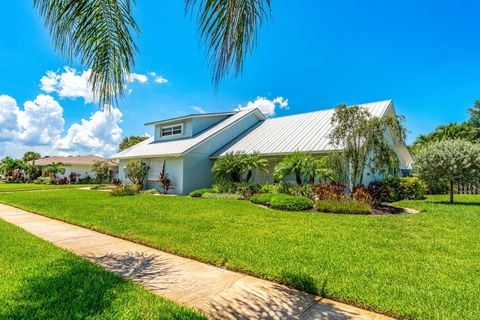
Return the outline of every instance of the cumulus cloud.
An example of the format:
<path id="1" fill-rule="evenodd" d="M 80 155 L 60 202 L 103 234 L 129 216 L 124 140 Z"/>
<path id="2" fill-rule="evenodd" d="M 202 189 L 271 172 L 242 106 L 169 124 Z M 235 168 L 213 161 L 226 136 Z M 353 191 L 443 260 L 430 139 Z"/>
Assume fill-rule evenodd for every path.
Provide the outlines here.
<path id="1" fill-rule="evenodd" d="M 137 73 L 129 73 L 131 74 L 127 77 L 127 81 L 131 83 L 135 82 L 136 81 L 143 84 L 148 82 L 148 78 L 146 75 Z"/>
<path id="2" fill-rule="evenodd" d="M 288 100 L 281 96 L 275 98 L 271 100 L 265 97 L 258 96 L 254 101 L 250 101 L 245 105 L 240 105 L 234 110 L 241 110 L 258 108 L 265 116 L 274 116 L 276 113 L 276 108 L 284 109 L 288 109 Z"/>
<path id="3" fill-rule="evenodd" d="M 15 99 L 7 95 L 0 95 L 0 141 L 9 141 L 13 140 L 18 133 L 20 129 L 18 123 L 18 116 L 20 112 L 17 103 Z"/>
<path id="4" fill-rule="evenodd" d="M 64 67 L 64 71 L 60 73 L 52 71 L 47 71 L 45 76 L 40 79 L 41 84 L 40 88 L 47 93 L 57 93 L 60 97 L 73 98 L 83 98 L 85 103 L 91 103 L 95 101 L 93 92 L 88 82 L 92 70 L 89 70 L 80 72 L 73 68 L 68 67 Z"/>
<path id="5" fill-rule="evenodd" d="M 160 84 L 164 84 L 168 82 L 168 81 L 169 80 L 164 77 L 160 75 L 158 75 L 154 72 L 150 72 L 149 75 L 153 77 L 153 81 Z"/>
<path id="6" fill-rule="evenodd" d="M 191 106 L 193 107 L 189 107 L 193 110 L 197 112 L 202 114 L 207 112 L 202 108 L 198 106 Z"/>
<path id="7" fill-rule="evenodd" d="M 97 111 L 87 120 L 82 118 L 81 123 L 74 123 L 67 131 L 66 135 L 55 143 L 54 148 L 65 151 L 69 151 L 77 153 L 90 153 L 103 154 L 115 152 L 121 140 L 122 130 L 119 125 L 123 116 L 119 109 L 111 107 L 104 110 L 106 111 Z"/>

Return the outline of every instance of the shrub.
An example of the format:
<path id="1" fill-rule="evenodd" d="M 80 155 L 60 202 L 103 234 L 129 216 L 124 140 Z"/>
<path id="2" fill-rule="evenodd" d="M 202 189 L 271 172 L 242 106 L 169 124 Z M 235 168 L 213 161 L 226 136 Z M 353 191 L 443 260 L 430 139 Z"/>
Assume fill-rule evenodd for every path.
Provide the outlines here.
<path id="1" fill-rule="evenodd" d="M 373 199 L 368 190 L 365 186 L 361 185 L 362 186 L 357 187 L 354 192 L 353 191 L 352 197 L 355 201 L 362 202 L 370 205 L 374 203 Z"/>
<path id="2" fill-rule="evenodd" d="M 189 195 L 191 197 L 200 197 L 205 193 L 213 193 L 215 192 L 213 188 L 204 188 L 200 189 L 197 189 L 190 192 Z"/>
<path id="3" fill-rule="evenodd" d="M 265 185 L 261 185 L 259 191 L 261 193 L 278 193 L 278 186 L 274 184 L 263 184 Z"/>
<path id="4" fill-rule="evenodd" d="M 280 193 L 295 196 L 299 196 L 306 197 L 312 199 L 314 199 L 315 195 L 315 189 L 313 185 L 311 184 L 300 185 L 292 183 L 284 182 L 282 182 L 277 185 L 277 193 Z"/>
<path id="5" fill-rule="evenodd" d="M 32 181 L 32 183 L 37 184 L 41 184 L 42 182 L 40 180 L 36 179 Z"/>
<path id="6" fill-rule="evenodd" d="M 318 201 L 315 205 L 316 210 L 320 212 L 332 213 L 347 214 L 370 214 L 372 210 L 371 205 L 358 201 L 354 200 L 342 201 L 332 199 L 328 200 L 322 200 Z"/>
<path id="7" fill-rule="evenodd" d="M 146 190 L 142 192 L 142 194 L 151 195 L 159 194 L 159 191 L 155 189 L 148 189 L 150 190 Z"/>
<path id="8" fill-rule="evenodd" d="M 400 184 L 400 178 L 396 177 L 390 177 L 392 178 L 383 179 L 382 182 L 389 188 L 391 196 L 390 201 L 398 201 L 402 200 L 402 192 Z"/>
<path id="9" fill-rule="evenodd" d="M 87 176 L 83 178 L 79 178 L 78 181 L 79 184 L 91 184 L 95 181 L 91 177 L 87 175 Z"/>
<path id="10" fill-rule="evenodd" d="M 244 198 L 242 195 L 234 193 L 208 193 L 208 192 L 202 194 L 202 198 L 217 199 L 236 200 L 243 200 Z"/>
<path id="11" fill-rule="evenodd" d="M 106 160 L 104 161 L 95 161 L 92 167 L 92 172 L 96 175 L 95 182 L 101 184 L 105 183 L 108 179 L 110 174 L 110 169 L 108 165 L 108 161 Z"/>
<path id="12" fill-rule="evenodd" d="M 131 161 L 127 163 L 125 170 L 125 177 L 129 179 L 133 184 L 139 184 L 137 185 L 143 184 L 143 182 L 147 174 L 148 170 L 148 169 L 147 165 L 143 162 L 139 160 L 134 160 L 136 161 Z"/>
<path id="13" fill-rule="evenodd" d="M 371 182 L 368 186 L 368 192 L 371 196 L 374 204 L 379 204 L 379 203 L 392 200 L 392 193 L 390 189 L 386 183 L 381 181 L 373 181 L 375 182 Z"/>
<path id="14" fill-rule="evenodd" d="M 259 193 L 261 194 L 257 194 L 251 197 L 250 200 L 253 203 L 263 205 L 270 205 L 271 198 L 276 194 L 273 193 Z"/>
<path id="15" fill-rule="evenodd" d="M 52 183 L 52 179 L 49 177 L 39 177 L 35 180 L 40 184 L 50 184 Z"/>
<path id="16" fill-rule="evenodd" d="M 400 179 L 400 184 L 402 199 L 417 200 L 423 199 L 427 190 L 427 184 L 422 180 L 416 177 L 405 177 Z"/>
<path id="17" fill-rule="evenodd" d="M 345 185 L 333 181 L 329 184 L 320 184 L 316 185 L 315 189 L 315 193 L 318 200 L 325 200 L 332 199 L 341 200 L 345 197 L 344 193 Z"/>
<path id="18" fill-rule="evenodd" d="M 123 185 L 113 188 L 110 194 L 112 196 L 131 196 L 136 194 L 136 193 L 131 187 L 124 185 Z"/>
<path id="19" fill-rule="evenodd" d="M 219 180 L 213 187 L 215 193 L 233 193 L 240 194 L 244 197 L 248 198 L 252 196 L 253 194 L 258 193 L 260 189 L 260 185 L 256 184 L 250 184 L 246 182 L 235 182 L 227 180 Z"/>
<path id="20" fill-rule="evenodd" d="M 313 202 L 311 199 L 299 196 L 294 196 L 283 194 L 276 194 L 271 197 L 270 204 L 271 208 L 280 210 L 289 211 L 301 211 L 311 209 L 313 206 Z"/>

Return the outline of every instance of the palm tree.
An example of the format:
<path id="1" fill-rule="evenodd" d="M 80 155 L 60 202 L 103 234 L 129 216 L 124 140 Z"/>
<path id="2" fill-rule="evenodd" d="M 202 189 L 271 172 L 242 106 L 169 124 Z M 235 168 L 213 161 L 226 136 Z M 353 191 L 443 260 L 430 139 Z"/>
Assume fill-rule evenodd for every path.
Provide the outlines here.
<path id="1" fill-rule="evenodd" d="M 311 181 L 312 176 L 314 177 L 316 170 L 315 160 L 313 156 L 307 153 L 298 152 L 294 152 L 294 153 L 285 157 L 281 162 L 276 165 L 274 172 L 274 176 L 275 180 L 280 180 L 290 175 L 294 175 L 296 179 L 296 183 L 300 185 L 302 184 L 302 176 L 304 176 Z"/>
<path id="2" fill-rule="evenodd" d="M 34 0 L 34 5 L 44 20 L 44 24 L 52 36 L 55 48 L 69 60 L 78 59 L 85 68 L 91 68 L 92 72 L 89 79 L 94 95 L 103 107 L 116 104 L 118 96 L 123 98 L 126 78 L 133 69 L 138 50 L 132 34 L 140 34 L 140 29 L 133 17 L 132 6 L 136 0 Z M 245 57 L 255 48 L 258 30 L 262 23 L 270 14 L 270 0 L 185 0 L 185 13 L 196 17 L 198 31 L 207 54 L 212 73 L 212 79 L 216 87 L 221 79 L 230 73 L 232 69 L 235 76 L 241 73 Z"/>
<path id="3" fill-rule="evenodd" d="M 244 171 L 243 167 L 243 163 L 244 153 L 239 153 L 231 152 L 216 160 L 212 169 L 213 173 L 216 178 L 230 178 L 234 182 L 240 182 L 242 174 Z"/>
<path id="4" fill-rule="evenodd" d="M 257 170 L 265 172 L 268 172 L 269 164 L 267 160 L 261 157 L 258 153 L 248 155 L 244 155 L 242 161 L 242 173 L 247 173 L 246 178 L 246 182 L 250 182 L 249 181 L 253 173 L 253 170 Z"/>
<path id="5" fill-rule="evenodd" d="M 12 176 L 14 171 L 17 170 L 22 170 L 26 168 L 25 162 L 22 160 L 17 160 L 10 157 L 5 157 L 0 163 L 0 171 L 4 176 L 8 177 Z"/>
<path id="6" fill-rule="evenodd" d="M 65 172 L 64 164 L 60 162 L 53 162 L 47 165 L 46 165 L 43 171 L 47 174 L 52 178 L 55 178 L 56 174 L 64 174 Z"/>

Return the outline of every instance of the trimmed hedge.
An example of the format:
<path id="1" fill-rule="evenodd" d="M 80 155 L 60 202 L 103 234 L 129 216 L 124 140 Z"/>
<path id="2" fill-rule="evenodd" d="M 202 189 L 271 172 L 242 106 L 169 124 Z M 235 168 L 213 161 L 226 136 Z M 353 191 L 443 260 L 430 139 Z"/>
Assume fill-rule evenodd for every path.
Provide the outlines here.
<path id="1" fill-rule="evenodd" d="M 204 188 L 200 189 L 197 189 L 190 192 L 189 195 L 191 197 L 200 197 L 205 193 L 214 193 L 214 192 L 213 188 Z"/>
<path id="2" fill-rule="evenodd" d="M 271 198 L 276 194 L 274 193 L 259 193 L 261 194 L 257 194 L 251 197 L 250 201 L 253 203 L 263 205 L 270 205 Z"/>
<path id="3" fill-rule="evenodd" d="M 353 200 L 344 201 L 334 200 L 319 200 L 315 205 L 316 210 L 322 212 L 328 213 L 351 214 L 370 214 L 372 210 L 371 206 L 365 203 L 359 201 Z"/>
<path id="4" fill-rule="evenodd" d="M 300 196 L 292 196 L 284 194 L 276 194 L 271 197 L 270 204 L 271 208 L 286 211 L 300 211 L 307 210 L 312 208 L 314 203 L 311 199 Z"/>
<path id="5" fill-rule="evenodd" d="M 211 193 L 207 192 L 202 194 L 202 198 L 217 199 L 236 200 L 243 200 L 244 198 L 242 195 L 234 193 Z"/>
<path id="6" fill-rule="evenodd" d="M 422 180 L 417 177 L 404 177 L 400 179 L 400 186 L 402 194 L 402 199 L 413 200 L 420 200 L 425 198 L 425 194 L 428 188 L 426 183 Z"/>

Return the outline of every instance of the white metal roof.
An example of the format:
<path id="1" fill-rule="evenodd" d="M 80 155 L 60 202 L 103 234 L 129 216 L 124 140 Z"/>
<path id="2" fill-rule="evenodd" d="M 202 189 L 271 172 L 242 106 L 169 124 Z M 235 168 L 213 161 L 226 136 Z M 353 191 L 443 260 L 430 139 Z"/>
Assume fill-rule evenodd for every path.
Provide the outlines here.
<path id="1" fill-rule="evenodd" d="M 329 142 L 329 135 L 332 129 L 331 119 L 335 109 L 328 109 L 319 111 L 267 119 L 261 122 L 213 154 L 212 157 L 218 157 L 223 156 L 230 152 L 243 152 L 251 154 L 257 152 L 263 155 L 279 155 L 291 153 L 297 151 L 315 153 L 319 153 L 336 150 Z M 375 117 L 381 117 L 385 114 L 389 107 L 393 105 L 391 100 L 383 101 L 357 105 L 366 109 Z"/>
<path id="2" fill-rule="evenodd" d="M 221 121 L 217 124 L 206 130 L 190 138 L 178 139 L 163 141 L 154 141 L 153 137 L 145 140 L 111 157 L 113 159 L 126 159 L 171 156 L 178 156 L 185 153 L 197 145 L 205 141 L 212 136 L 218 133 L 245 116 L 253 112 L 257 112 L 261 114 L 258 109 L 249 109 L 236 112 L 232 115 Z"/>

